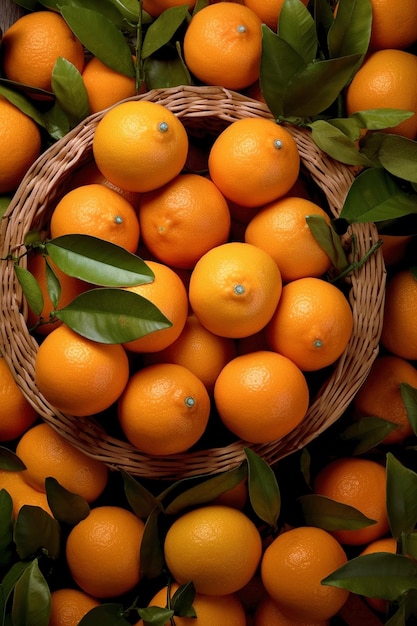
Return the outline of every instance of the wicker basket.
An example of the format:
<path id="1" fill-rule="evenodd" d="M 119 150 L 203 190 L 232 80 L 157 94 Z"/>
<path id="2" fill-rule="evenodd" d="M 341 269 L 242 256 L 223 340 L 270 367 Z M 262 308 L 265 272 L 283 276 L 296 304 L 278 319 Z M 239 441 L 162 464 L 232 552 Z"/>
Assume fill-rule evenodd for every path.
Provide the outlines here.
<path id="1" fill-rule="evenodd" d="M 53 206 L 65 190 L 65 183 L 75 169 L 92 158 L 92 141 L 96 125 L 104 115 L 100 112 L 90 117 L 41 155 L 22 181 L 1 223 L 1 297 L 2 323 L 0 327 L 0 350 L 11 367 L 18 385 L 42 418 L 75 446 L 114 469 L 122 468 L 133 475 L 145 478 L 174 480 L 195 475 L 216 473 L 236 467 L 244 458 L 244 441 L 234 441 L 228 445 L 165 457 L 151 457 L 142 453 L 124 441 L 108 435 L 100 424 L 90 418 L 82 419 L 60 413 L 41 396 L 34 383 L 34 366 L 38 345 L 36 339 L 29 334 L 25 321 L 26 305 L 11 262 L 4 259 L 11 253 L 22 253 L 25 234 L 31 229 L 47 228 Z M 385 269 L 379 249 L 359 270 L 355 270 L 349 277 L 349 297 L 354 317 L 354 330 L 347 348 L 313 398 L 306 417 L 299 427 L 281 440 L 266 444 L 249 445 L 253 450 L 271 464 L 306 445 L 331 425 L 342 415 L 365 378 L 377 354 L 382 322 L 385 279 Z M 239 94 L 215 87 L 186 87 L 150 91 L 133 99 L 160 102 L 178 116 L 192 135 L 216 134 L 233 121 L 246 117 L 273 117 L 266 106 Z M 308 131 L 295 127 L 288 127 L 298 145 L 304 171 L 324 194 L 332 214 L 337 217 L 353 177 L 351 170 L 324 155 L 312 141 Z M 374 224 L 352 225 L 350 233 L 356 236 L 358 253 L 361 258 L 378 238 Z"/>

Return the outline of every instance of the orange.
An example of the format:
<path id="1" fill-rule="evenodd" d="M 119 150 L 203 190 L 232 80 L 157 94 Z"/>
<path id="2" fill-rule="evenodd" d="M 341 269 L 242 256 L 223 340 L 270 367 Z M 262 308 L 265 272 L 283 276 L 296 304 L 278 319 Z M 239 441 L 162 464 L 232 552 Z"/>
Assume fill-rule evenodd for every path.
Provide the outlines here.
<path id="1" fill-rule="evenodd" d="M 48 289 L 46 266 L 46 260 L 44 256 L 40 254 L 34 254 L 28 257 L 27 268 L 33 275 L 37 281 L 43 295 L 44 305 L 41 313 L 38 317 L 29 307 L 27 315 L 27 324 L 29 328 L 35 328 L 36 332 L 41 335 L 46 335 L 61 324 L 61 320 L 50 321 L 54 319 L 53 312 L 57 309 L 61 309 L 68 305 L 73 299 L 91 287 L 90 285 L 76 278 L 68 276 L 53 263 L 52 259 L 48 258 L 48 262 L 59 281 L 61 290 L 59 300 L 56 307 L 52 304 Z"/>
<path id="2" fill-rule="evenodd" d="M 362 551 L 359 556 L 364 556 L 364 555 L 382 552 L 397 553 L 397 541 L 392 537 L 385 537 L 374 541 L 367 545 Z M 373 597 L 366 597 L 366 602 L 376 611 L 380 613 L 386 614 L 389 602 L 381 598 Z"/>
<path id="3" fill-rule="evenodd" d="M 261 21 L 255 13 L 243 5 L 231 2 L 219 2 L 203 8 L 193 15 L 185 34 L 184 41 L 184 60 L 189 70 L 200 81 L 208 85 L 221 85 L 228 89 L 239 90 L 249 86 L 258 79 L 260 71 L 260 63 L 262 47 L 262 41 Z"/>
<path id="4" fill-rule="evenodd" d="M 156 258 L 170 266 L 191 269 L 202 255 L 210 249 L 227 241 L 230 229 L 230 214 L 226 200 L 213 182 L 203 176 L 191 173 L 179 175 L 161 188 L 143 194 L 140 203 L 139 218 L 143 243 Z"/>
<path id="5" fill-rule="evenodd" d="M 326 464 L 316 475 L 313 482 L 313 489 L 314 493 L 324 496 L 355 508 L 375 523 L 360 529 L 346 530 L 334 530 L 331 534 L 341 543 L 347 545 L 364 545 L 386 534 L 389 528 L 386 507 L 386 471 L 384 466 L 372 460 L 358 457 L 347 458 L 341 457 Z"/>
<path id="6" fill-rule="evenodd" d="M 244 5 L 251 9 L 267 26 L 276 32 L 280 14 L 283 3 L 284 0 L 244 0 Z M 308 5 L 308 0 L 302 0 L 304 5 Z"/>
<path id="7" fill-rule="evenodd" d="M 297 620 L 283 612 L 281 608 L 270 596 L 266 596 L 261 600 L 254 613 L 254 626 L 329 626 L 330 622 L 329 620 L 312 620 L 308 618 L 300 620 Z"/>
<path id="8" fill-rule="evenodd" d="M 369 109 L 392 108 L 413 112 L 414 115 L 396 126 L 385 129 L 385 132 L 398 134 L 413 140 L 417 133 L 417 56 L 407 51 L 392 49 L 383 49 L 369 54 L 349 85 L 346 92 L 346 105 L 348 115 Z"/>
<path id="9" fill-rule="evenodd" d="M 389 0 L 371 0 L 372 10 L 372 23 L 370 45 L 370 49 L 380 49 L 395 48 L 400 49 L 407 48 L 417 41 L 417 16 L 415 4 L 414 0 L 404 0 L 395 3 Z"/>
<path id="10" fill-rule="evenodd" d="M 337 287 L 323 279 L 315 277 L 305 277 L 290 282 L 284 285 L 278 306 L 266 330 L 268 343 L 270 348 L 292 359 L 302 371 L 315 371 L 332 364 L 339 358 L 346 348 L 353 331 L 353 314 L 347 299 Z"/>
<path id="11" fill-rule="evenodd" d="M 234 508 L 220 505 L 207 505 L 186 512 L 173 522 L 165 536 L 164 551 L 167 567 L 179 585 L 193 580 L 197 593 L 225 596 L 236 592 L 248 583 L 255 573 L 260 562 L 262 550 L 262 544 L 260 534 L 254 523 L 242 512 Z"/>
<path id="12" fill-rule="evenodd" d="M 186 367 L 196 375 L 204 384 L 209 392 L 213 391 L 215 380 L 226 363 L 236 356 L 236 345 L 232 339 L 213 334 L 202 325 L 194 314 L 190 314 L 180 335 L 173 343 L 161 351 L 144 355 L 144 359 L 146 364 L 161 363 L 175 363 Z"/>
<path id="13" fill-rule="evenodd" d="M 141 192 L 153 190 L 167 183 L 180 173 L 187 159 L 188 145 L 188 137 L 184 126 L 171 110 L 157 103 L 142 100 L 118 103 L 107 111 L 96 127 L 93 139 L 93 154 L 97 165 L 102 174 L 112 183 L 117 186 L 132 192 Z"/>
<path id="14" fill-rule="evenodd" d="M 190 12 L 194 7 L 196 0 L 143 0 L 143 9 L 153 17 L 157 17 L 168 8 L 184 5 L 188 5 Z"/>
<path id="15" fill-rule="evenodd" d="M 11 103 L 4 97 L 0 95 L 0 134 L 1 138 L 0 149 L 0 194 L 5 194 L 14 191 L 20 183 L 27 170 L 41 153 L 41 137 L 39 129 L 35 122 Z"/>
<path id="16" fill-rule="evenodd" d="M 380 355 L 375 359 L 365 380 L 353 399 L 353 412 L 356 419 L 368 416 L 372 416 L 381 418 L 397 425 L 396 429 L 390 432 L 382 442 L 389 445 L 401 443 L 413 435 L 413 430 L 408 418 L 406 410 L 401 394 L 400 383 L 407 383 L 417 390 L 417 370 L 412 363 L 403 358 L 390 355 Z"/>
<path id="17" fill-rule="evenodd" d="M 92 609 L 100 605 L 100 602 L 91 596 L 78 589 L 72 588 L 60 588 L 51 592 L 51 611 L 48 626 L 77 626 L 82 618 Z"/>
<path id="18" fill-rule="evenodd" d="M 282 285 L 281 275 L 277 265 L 268 253 L 251 244 L 240 242 L 230 242 L 213 248 L 201 257 L 192 271 L 189 286 L 189 299 L 192 310 L 203 325 L 212 332 L 221 336 L 236 338 L 248 336 L 261 330 L 270 320 L 275 310 L 281 295 Z"/>
<path id="19" fill-rule="evenodd" d="M 347 562 L 347 557 L 341 545 L 334 537 L 324 530 L 316 527 L 301 526 L 286 531 L 278 535 L 266 549 L 263 555 L 261 566 L 261 574 L 264 585 L 268 593 L 284 612 L 296 620 L 314 623 L 329 619 L 335 615 L 345 603 L 349 594 L 348 590 L 325 585 L 320 582 Z"/>
<path id="20" fill-rule="evenodd" d="M 286 435 L 299 425 L 305 416 L 309 403 L 309 390 L 304 374 L 290 359 L 278 353 L 267 351 L 258 351 L 238 356 L 232 360 L 222 369 L 215 383 L 214 394 L 215 404 L 221 419 L 228 429 L 240 438 L 253 443 L 265 443 L 279 439 Z"/>
<path id="21" fill-rule="evenodd" d="M 11 441 L 18 438 L 32 426 L 38 418 L 38 414 L 34 407 L 31 405 L 14 378 L 11 370 L 6 360 L 0 354 L 0 442 Z"/>
<path id="22" fill-rule="evenodd" d="M 245 241 L 253 244 L 267 251 L 275 260 L 281 272 L 283 282 L 309 276 L 319 277 L 329 270 L 331 262 L 329 257 L 314 237 L 306 220 L 308 215 L 317 215 L 330 224 L 330 218 L 320 206 L 304 198 L 292 197 L 284 197 L 262 208 L 250 221 L 245 232 Z"/>
<path id="23" fill-rule="evenodd" d="M 67 192 L 54 208 L 51 218 L 50 225 L 51 238 L 53 238 L 68 234 L 85 234 L 103 239 L 124 248 L 130 252 L 134 253 L 138 247 L 140 231 L 138 218 L 134 207 L 116 191 L 102 184 L 93 183 L 78 187 Z"/>
<path id="24" fill-rule="evenodd" d="M 130 352 L 155 352 L 166 348 L 179 337 L 185 325 L 188 314 L 188 301 L 186 289 L 181 279 L 174 270 L 159 262 L 147 260 L 147 264 L 155 274 L 152 282 L 126 288 L 142 296 L 154 304 L 167 318 L 171 322 L 172 326 L 148 334 L 125 344 L 125 348 Z"/>
<path id="25" fill-rule="evenodd" d="M 286 194 L 297 180 L 300 168 L 300 158 L 296 142 L 288 131 L 273 120 L 260 118 L 245 118 L 233 122 L 220 133 L 214 142 L 209 154 L 208 164 L 210 177 L 227 199 L 240 205 L 250 207 L 259 207 L 279 198 Z"/>
<path id="26" fill-rule="evenodd" d="M 14 471 L 0 470 L 0 489 L 5 489 L 9 494 L 13 502 L 13 518 L 16 519 L 20 510 L 23 505 L 29 505 L 39 507 L 52 516 L 52 513 L 49 506 L 45 492 L 41 492 L 29 485 L 24 479 L 21 471 Z"/>
<path id="27" fill-rule="evenodd" d="M 142 368 L 132 375 L 118 403 L 118 415 L 120 424 L 127 439 L 140 450 L 150 455 L 167 455 L 185 452 L 199 440 L 206 428 L 210 412 L 210 399 L 203 383 L 198 377 L 184 366 L 171 363 L 161 363 Z"/>
<path id="28" fill-rule="evenodd" d="M 82 73 L 82 78 L 87 92 L 89 103 L 91 113 L 96 113 L 105 109 L 119 102 L 136 94 L 136 82 L 135 77 L 130 77 L 115 71 L 106 65 L 98 58 L 93 56 L 86 64 Z"/>
<path id="29" fill-rule="evenodd" d="M 7 29 L 3 36 L 2 42 L 3 64 L 4 75 L 7 79 L 44 90 L 51 91 L 51 79 L 53 68 L 58 57 L 62 57 L 74 65 L 81 73 L 84 66 L 84 49 L 81 43 L 72 32 L 62 16 L 58 13 L 53 11 L 35 11 L 21 17 Z"/>
<path id="30" fill-rule="evenodd" d="M 241 602 L 234 594 L 213 596 L 196 593 L 192 605 L 196 614 L 196 618 L 187 618 L 175 616 L 175 626 L 189 626 L 191 622 L 197 626 L 238 626 L 246 626 L 246 618 L 244 609 Z M 155 594 L 149 603 L 149 606 L 167 607 L 168 588 L 164 587 Z M 178 583 L 173 583 L 170 588 L 170 600 L 179 587 Z M 165 625 L 170 626 L 170 620 Z"/>
<path id="31" fill-rule="evenodd" d="M 35 380 L 40 393 L 58 410 L 77 416 L 85 416 L 99 413 L 112 405 L 122 393 L 129 376 L 129 367 L 127 355 L 123 347 L 118 344 L 106 344 L 95 342 L 79 335 L 63 324 L 50 333 L 41 344 L 37 353 L 35 364 Z"/>
<path id="32" fill-rule="evenodd" d="M 415 321 L 415 314 L 417 303 L 417 274 L 414 268 L 407 268 L 393 274 L 387 284 L 385 300 L 382 331 L 380 341 L 383 346 L 394 355 L 410 360 L 417 360 L 417 329 Z"/>
<path id="33" fill-rule="evenodd" d="M 16 453 L 27 468 L 21 473 L 23 477 L 32 487 L 41 491 L 45 491 L 45 479 L 52 476 L 66 489 L 81 496 L 89 503 L 95 501 L 102 493 L 107 485 L 108 477 L 108 471 L 106 465 L 100 461 L 84 454 L 47 423 L 41 423 L 29 429 L 20 439 L 16 448 Z"/>
<path id="34" fill-rule="evenodd" d="M 381 248 L 383 259 L 386 266 L 390 267 L 399 263 L 405 260 L 407 251 L 415 239 L 414 235 L 390 235 L 379 233 L 379 239 L 383 241 Z"/>
<path id="35" fill-rule="evenodd" d="M 69 570 L 76 584 L 86 593 L 98 599 L 113 598 L 131 591 L 138 583 L 140 579 L 140 548 L 145 524 L 131 511 L 120 506 L 102 505 L 90 510 L 89 515 L 72 528 L 67 539 L 65 552 Z"/>

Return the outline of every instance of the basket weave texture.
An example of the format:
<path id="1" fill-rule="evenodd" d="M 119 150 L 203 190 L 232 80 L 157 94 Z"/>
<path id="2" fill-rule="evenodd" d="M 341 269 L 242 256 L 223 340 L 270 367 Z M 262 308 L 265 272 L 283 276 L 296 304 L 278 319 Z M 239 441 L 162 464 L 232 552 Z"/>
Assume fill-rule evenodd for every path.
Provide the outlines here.
<path id="1" fill-rule="evenodd" d="M 236 441 L 224 446 L 163 457 L 152 457 L 142 453 L 126 442 L 108 435 L 101 425 L 89 418 L 76 418 L 59 412 L 42 397 L 35 384 L 35 361 L 38 343 L 28 330 L 26 322 L 27 307 L 9 255 L 18 255 L 24 252 L 23 239 L 30 229 L 47 229 L 51 213 L 57 201 L 64 194 L 66 182 L 76 168 L 92 159 L 92 142 L 95 129 L 105 112 L 101 112 L 91 116 L 43 153 L 26 174 L 0 223 L 1 261 L 1 279 L 0 290 L 2 321 L 0 328 L 0 351 L 6 359 L 20 388 L 42 418 L 75 446 L 94 458 L 101 460 L 111 469 L 122 469 L 135 476 L 152 479 L 175 480 L 196 475 L 217 473 L 234 468 L 243 461 L 246 442 Z M 385 270 L 381 253 L 378 249 L 364 264 L 349 275 L 349 300 L 353 311 L 354 327 L 348 346 L 311 402 L 306 418 L 294 431 L 280 440 L 265 444 L 249 444 L 250 448 L 271 464 L 306 445 L 341 417 L 366 377 L 378 352 L 385 290 Z M 182 121 L 189 133 L 195 136 L 215 135 L 233 121 L 247 117 L 273 118 L 265 104 L 219 87 L 183 87 L 154 90 L 130 99 L 158 102 L 174 112 Z M 297 142 L 303 169 L 326 197 L 332 216 L 338 217 L 353 177 L 352 171 L 321 152 L 305 129 L 289 126 L 289 130 Z M 351 225 L 348 233 L 356 239 L 358 258 L 362 258 L 378 237 L 375 224 Z M 24 268 L 26 260 L 24 256 L 20 261 Z"/>

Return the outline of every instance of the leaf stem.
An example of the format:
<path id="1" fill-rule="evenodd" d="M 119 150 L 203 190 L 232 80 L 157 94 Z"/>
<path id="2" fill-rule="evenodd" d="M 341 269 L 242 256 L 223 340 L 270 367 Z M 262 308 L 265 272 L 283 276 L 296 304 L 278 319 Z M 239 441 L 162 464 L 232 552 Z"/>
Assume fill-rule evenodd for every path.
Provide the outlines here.
<path id="1" fill-rule="evenodd" d="M 354 260 L 339 274 L 334 278 L 329 281 L 333 283 L 345 277 L 350 273 L 359 269 L 364 265 L 371 255 L 375 253 L 378 248 L 382 245 L 383 241 L 379 238 L 370 248 L 358 262 Z M 352 237 L 352 244 L 354 253 L 353 256 L 355 257 L 357 252 L 356 237 L 354 234 Z"/>

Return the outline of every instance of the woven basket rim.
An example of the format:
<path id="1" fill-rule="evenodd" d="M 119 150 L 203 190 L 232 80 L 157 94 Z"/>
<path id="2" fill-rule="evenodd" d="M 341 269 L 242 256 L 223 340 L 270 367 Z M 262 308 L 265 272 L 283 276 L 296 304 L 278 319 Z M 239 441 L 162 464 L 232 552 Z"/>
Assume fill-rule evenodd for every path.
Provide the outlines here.
<path id="1" fill-rule="evenodd" d="M 306 445 L 341 417 L 364 380 L 378 352 L 382 321 L 386 274 L 381 251 L 377 250 L 360 268 L 354 270 L 349 277 L 349 299 L 354 315 L 354 331 L 345 351 L 312 401 L 304 421 L 283 439 L 266 444 L 251 444 L 238 440 L 226 446 L 188 452 L 170 456 L 153 457 L 142 453 L 126 442 L 109 436 L 92 418 L 75 418 L 55 410 L 39 393 L 34 382 L 34 359 L 38 345 L 36 339 L 28 332 L 25 321 L 27 308 L 9 256 L 22 251 L 24 235 L 32 228 L 41 226 L 49 206 L 65 191 L 65 183 L 73 170 L 91 158 L 91 145 L 95 127 L 108 109 L 89 117 L 44 152 L 30 168 L 15 193 L 0 223 L 0 236 L 3 279 L 0 294 L 4 322 L 0 327 L 0 350 L 11 368 L 15 379 L 25 396 L 36 409 L 42 418 L 74 445 L 91 457 L 101 460 L 111 469 L 123 469 L 133 475 L 154 479 L 174 479 L 205 474 L 214 474 L 234 468 L 245 459 L 244 446 L 249 447 L 271 464 Z M 265 104 L 221 87 L 184 87 L 156 89 L 123 101 L 148 100 L 165 105 L 182 120 L 190 133 L 209 133 L 242 117 L 274 118 Z M 333 216 L 337 217 L 354 176 L 351 168 L 334 161 L 318 148 L 307 129 L 286 125 L 297 143 L 303 167 L 319 189 L 323 191 Z M 348 236 L 354 236 L 358 253 L 361 258 L 379 238 L 374 224 L 351 225 Z"/>

